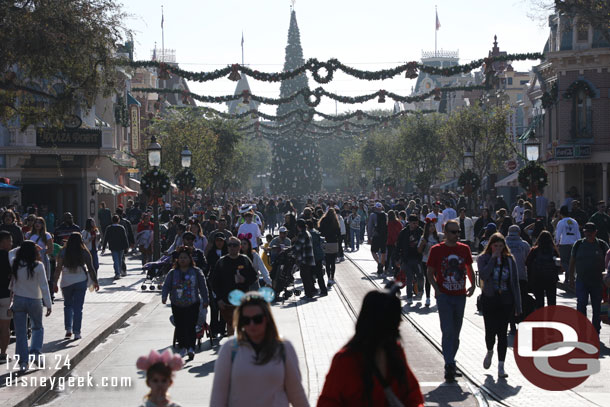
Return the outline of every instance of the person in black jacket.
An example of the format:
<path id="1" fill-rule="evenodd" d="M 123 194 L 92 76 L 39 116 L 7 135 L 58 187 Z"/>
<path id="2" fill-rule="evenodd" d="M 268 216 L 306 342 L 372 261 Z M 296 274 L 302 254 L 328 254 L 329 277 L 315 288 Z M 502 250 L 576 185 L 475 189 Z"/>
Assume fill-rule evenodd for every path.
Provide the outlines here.
<path id="1" fill-rule="evenodd" d="M 235 237 L 230 237 L 227 242 L 228 250 L 228 255 L 224 256 L 217 261 L 211 276 L 212 286 L 221 314 L 227 325 L 227 332 L 230 337 L 234 334 L 233 319 L 233 314 L 235 307 L 229 303 L 228 298 L 229 293 L 234 289 L 238 289 L 245 292 L 257 280 L 257 273 L 248 257 L 239 253 L 241 243 L 239 239 Z"/>
<path id="2" fill-rule="evenodd" d="M 16 216 L 14 212 L 9 209 L 4 212 L 2 216 L 2 223 L 0 226 L 0 230 L 4 230 L 9 232 L 12 236 L 12 247 L 14 248 L 18 247 L 23 243 L 24 239 L 23 233 L 21 228 L 16 224 Z"/>
<path id="3" fill-rule="evenodd" d="M 415 215 L 408 215 L 408 225 L 400 231 L 396 245 L 396 253 L 397 257 L 400 261 L 400 279 L 405 282 L 407 289 L 407 304 L 411 306 L 413 293 L 414 278 L 422 279 L 423 275 L 420 268 L 421 260 L 421 254 L 418 249 L 419 242 L 423 234 L 423 230 L 419 225 L 419 218 Z M 419 284 L 418 287 L 421 293 L 423 284 Z"/>
<path id="4" fill-rule="evenodd" d="M 108 226 L 104 234 L 102 249 L 102 256 L 104 253 L 108 244 L 112 255 L 115 275 L 114 280 L 119 279 L 122 273 L 122 269 L 121 265 L 123 260 L 124 252 L 129 246 L 126 229 L 120 224 L 120 219 L 118 215 L 114 215 L 112 218 L 112 224 Z"/>
<path id="5" fill-rule="evenodd" d="M 217 232 L 211 236 L 211 244 L 208 245 L 209 248 L 206 257 L 210 271 L 207 283 L 210 290 L 209 302 L 210 306 L 210 328 L 212 337 L 214 338 L 218 335 L 224 335 L 226 331 L 224 324 L 221 321 L 219 309 L 215 296 L 212 290 L 212 281 L 211 283 L 212 270 L 214 270 L 215 266 L 219 259 L 228 253 L 226 244 L 225 243 L 226 238 L 224 232 Z"/>
<path id="6" fill-rule="evenodd" d="M 132 224 L 129 220 L 125 218 L 125 215 L 122 207 L 116 208 L 116 213 L 120 219 L 119 223 L 124 227 L 127 235 L 129 246 L 123 253 L 122 264 L 121 262 L 122 267 L 122 271 L 121 275 L 126 276 L 127 269 L 125 260 L 125 256 L 129 250 L 129 248 L 133 249 L 135 246 L 135 241 Z"/>

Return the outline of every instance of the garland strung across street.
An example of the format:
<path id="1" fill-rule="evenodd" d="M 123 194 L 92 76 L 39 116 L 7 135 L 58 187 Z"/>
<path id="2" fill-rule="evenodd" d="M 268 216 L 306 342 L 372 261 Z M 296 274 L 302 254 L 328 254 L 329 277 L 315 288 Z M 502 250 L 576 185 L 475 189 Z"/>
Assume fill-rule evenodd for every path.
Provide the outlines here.
<path id="1" fill-rule="evenodd" d="M 385 127 L 395 122 L 396 118 L 392 118 L 382 123 L 375 122 L 364 124 L 351 121 L 346 121 L 342 123 L 333 125 L 322 125 L 315 122 L 309 123 L 309 126 L 319 131 L 330 133 L 342 128 L 347 127 L 347 129 L 351 126 L 359 130 L 361 129 L 365 131 L 370 130 L 379 126 Z M 252 129 L 261 129 L 279 132 L 292 129 L 300 123 L 295 121 L 279 124 L 270 124 L 268 123 L 255 121 L 239 128 L 238 131 L 244 131 Z"/>
<path id="2" fill-rule="evenodd" d="M 336 115 L 326 114 L 313 109 L 296 109 L 282 115 L 272 115 L 263 113 L 254 109 L 238 114 L 231 114 L 208 107 L 204 106 L 191 107 L 193 106 L 172 106 L 171 109 L 195 109 L 214 114 L 225 119 L 243 119 L 249 117 L 253 119 L 262 118 L 271 121 L 283 121 L 291 118 L 296 114 L 301 118 L 315 115 L 327 120 L 337 122 L 341 122 L 355 118 L 362 120 L 374 121 L 379 123 L 391 120 L 398 117 L 404 116 L 408 114 L 422 114 L 436 112 L 433 110 L 425 110 L 419 111 L 405 110 L 389 115 L 375 115 L 359 110 L 353 112 Z"/>
<path id="3" fill-rule="evenodd" d="M 215 96 L 200 95 L 180 89 L 152 88 L 133 88 L 134 92 L 165 94 L 181 94 L 183 99 L 190 97 L 204 103 L 225 103 L 242 98 L 244 104 L 249 105 L 250 99 L 259 103 L 273 105 L 277 105 L 286 104 L 294 101 L 297 97 L 302 96 L 306 105 L 310 107 L 315 107 L 319 105 L 322 97 L 327 97 L 338 102 L 349 104 L 354 104 L 363 103 L 377 98 L 379 103 L 385 103 L 387 97 L 397 102 L 407 103 L 420 102 L 432 97 L 436 100 L 441 100 L 441 93 L 447 93 L 457 91 L 463 91 L 482 90 L 489 89 L 489 86 L 483 85 L 472 85 L 470 86 L 460 86 L 437 88 L 425 93 L 414 96 L 402 96 L 395 93 L 384 90 L 380 90 L 370 94 L 353 97 L 339 95 L 325 90 L 320 86 L 312 91 L 308 88 L 304 88 L 284 98 L 271 98 L 258 96 L 251 93 L 246 89 L 240 94 L 233 95 Z"/>
<path id="4" fill-rule="evenodd" d="M 238 81 L 242 73 L 257 80 L 268 82 L 278 82 L 295 77 L 309 71 L 316 82 L 324 84 L 332 80 L 336 71 L 340 71 L 355 78 L 372 81 L 389 79 L 404 73 L 406 78 L 413 79 L 418 77 L 421 71 L 431 75 L 450 76 L 463 73 L 468 73 L 482 66 L 489 67 L 495 62 L 502 61 L 512 61 L 535 60 L 543 58 L 543 53 L 519 53 L 483 58 L 465 64 L 441 68 L 428 66 L 416 61 L 412 61 L 392 68 L 375 71 L 360 70 L 346 65 L 334 58 L 326 61 L 320 61 L 315 58 L 308 59 L 305 64 L 295 69 L 282 72 L 269 73 L 255 70 L 240 64 L 233 64 L 223 68 L 209 72 L 192 72 L 181 69 L 177 66 L 157 61 L 118 61 L 123 65 L 135 68 L 146 67 L 153 67 L 158 69 L 160 79 L 167 79 L 171 73 L 192 81 L 203 82 L 219 79 L 228 75 L 229 80 Z"/>

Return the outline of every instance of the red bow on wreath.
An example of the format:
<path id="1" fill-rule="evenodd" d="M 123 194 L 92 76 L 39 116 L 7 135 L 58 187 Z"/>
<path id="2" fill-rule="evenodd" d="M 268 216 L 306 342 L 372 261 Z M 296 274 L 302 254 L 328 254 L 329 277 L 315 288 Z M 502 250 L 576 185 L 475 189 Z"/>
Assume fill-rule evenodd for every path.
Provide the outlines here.
<path id="1" fill-rule="evenodd" d="M 239 240 L 250 240 L 252 238 L 252 234 L 251 233 L 243 234 L 244 233 L 238 235 L 238 237 Z"/>

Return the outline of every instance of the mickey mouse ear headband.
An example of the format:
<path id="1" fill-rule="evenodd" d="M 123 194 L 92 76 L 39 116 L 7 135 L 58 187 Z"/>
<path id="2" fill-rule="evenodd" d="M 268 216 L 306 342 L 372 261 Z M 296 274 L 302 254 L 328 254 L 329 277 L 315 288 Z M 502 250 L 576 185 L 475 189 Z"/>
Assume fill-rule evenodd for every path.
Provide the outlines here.
<path id="1" fill-rule="evenodd" d="M 231 304 L 235 306 L 239 306 L 245 301 L 252 299 L 261 299 L 269 303 L 275 299 L 275 293 L 273 289 L 268 287 L 263 287 L 256 291 L 252 291 L 245 293 L 243 291 L 236 289 L 231 291 L 228 296 L 228 299 Z"/>
<path id="2" fill-rule="evenodd" d="M 148 356 L 142 356 L 138 358 L 136 363 L 136 367 L 141 370 L 148 370 L 152 366 L 158 363 L 162 363 L 168 366 L 172 371 L 176 371 L 180 370 L 183 366 L 183 361 L 179 354 L 174 354 L 171 350 L 167 349 L 162 354 L 155 350 L 151 350 Z"/>

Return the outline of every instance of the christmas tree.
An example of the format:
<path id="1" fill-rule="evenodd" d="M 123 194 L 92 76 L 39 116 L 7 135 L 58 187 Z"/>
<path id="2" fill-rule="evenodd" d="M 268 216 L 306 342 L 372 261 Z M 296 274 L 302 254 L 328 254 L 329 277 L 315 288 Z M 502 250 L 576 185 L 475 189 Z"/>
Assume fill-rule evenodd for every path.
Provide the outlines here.
<path id="1" fill-rule="evenodd" d="M 284 125 L 289 124 L 288 129 L 282 131 L 273 144 L 273 154 L 271 184 L 271 193 L 284 193 L 293 196 L 300 196 L 318 191 L 322 181 L 319 166 L 318 146 L 316 141 L 308 137 L 305 132 L 312 116 L 296 114 L 278 124 Z M 291 14 L 284 68 L 284 72 L 295 69 L 305 64 L 300 39 L 299 30 L 294 9 Z M 280 89 L 280 97 L 286 97 L 308 86 L 307 74 L 303 73 L 296 77 L 282 81 Z M 279 105 L 277 111 L 277 115 L 283 115 L 295 110 L 312 110 L 305 103 L 303 96 L 299 96 L 290 103 Z"/>

